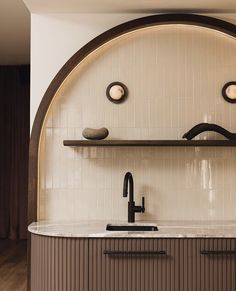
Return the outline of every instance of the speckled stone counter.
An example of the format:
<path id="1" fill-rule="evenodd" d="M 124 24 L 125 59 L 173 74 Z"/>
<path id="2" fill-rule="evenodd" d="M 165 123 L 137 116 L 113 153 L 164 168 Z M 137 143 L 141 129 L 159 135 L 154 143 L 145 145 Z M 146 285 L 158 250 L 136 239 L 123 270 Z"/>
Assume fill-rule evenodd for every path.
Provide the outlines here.
<path id="1" fill-rule="evenodd" d="M 137 224 L 156 224 L 159 230 L 155 231 L 106 231 L 106 227 L 107 223 L 120 224 L 128 224 L 124 222 L 110 221 L 94 221 L 68 222 L 64 221 L 58 222 L 45 221 L 43 222 L 36 222 L 31 224 L 28 228 L 29 232 L 40 235 L 58 237 L 78 237 L 83 238 L 87 237 L 96 238 L 114 238 L 119 237 L 126 238 L 124 237 L 151 238 L 203 238 L 236 238 L 236 221 L 153 221 L 137 222 Z"/>

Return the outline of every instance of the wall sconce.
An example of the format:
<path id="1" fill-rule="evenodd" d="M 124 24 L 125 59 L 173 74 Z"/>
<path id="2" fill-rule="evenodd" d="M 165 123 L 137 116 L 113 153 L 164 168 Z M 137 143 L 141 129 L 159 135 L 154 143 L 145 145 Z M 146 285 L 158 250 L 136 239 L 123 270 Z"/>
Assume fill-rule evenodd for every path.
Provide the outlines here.
<path id="1" fill-rule="evenodd" d="M 113 82 L 107 87 L 106 91 L 106 95 L 108 99 L 112 102 L 117 104 L 123 102 L 126 98 L 128 95 L 128 88 L 123 83 L 119 82 Z"/>
<path id="2" fill-rule="evenodd" d="M 232 103 L 236 103 L 236 83 L 235 81 L 231 81 L 227 83 L 223 86 L 222 91 L 222 95 L 226 101 Z"/>

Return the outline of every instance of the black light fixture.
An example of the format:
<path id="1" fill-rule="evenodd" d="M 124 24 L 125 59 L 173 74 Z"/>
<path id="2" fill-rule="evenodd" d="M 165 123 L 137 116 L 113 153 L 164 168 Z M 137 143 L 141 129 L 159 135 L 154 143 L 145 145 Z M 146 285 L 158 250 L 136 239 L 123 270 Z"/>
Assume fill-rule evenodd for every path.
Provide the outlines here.
<path id="1" fill-rule="evenodd" d="M 112 102 L 117 104 L 121 103 L 127 98 L 128 94 L 128 90 L 127 86 L 120 82 L 113 82 L 107 87 L 106 91 L 106 95 L 108 99 Z"/>
<path id="2" fill-rule="evenodd" d="M 229 82 L 228 82 L 223 86 L 222 91 L 222 95 L 226 101 L 232 103 L 236 103 L 236 81 L 231 81 Z"/>

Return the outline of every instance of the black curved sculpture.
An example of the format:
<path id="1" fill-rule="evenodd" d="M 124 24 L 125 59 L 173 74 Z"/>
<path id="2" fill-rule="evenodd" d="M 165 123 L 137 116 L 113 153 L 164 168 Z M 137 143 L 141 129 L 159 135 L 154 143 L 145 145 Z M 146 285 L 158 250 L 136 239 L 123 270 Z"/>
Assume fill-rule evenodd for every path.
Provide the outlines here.
<path id="1" fill-rule="evenodd" d="M 189 140 L 193 139 L 196 136 L 203 132 L 207 131 L 211 131 L 216 132 L 222 135 L 228 139 L 231 140 L 236 140 L 236 133 L 232 133 L 220 126 L 215 124 L 205 123 L 200 123 L 195 126 L 183 135 L 183 138 L 185 138 Z"/>

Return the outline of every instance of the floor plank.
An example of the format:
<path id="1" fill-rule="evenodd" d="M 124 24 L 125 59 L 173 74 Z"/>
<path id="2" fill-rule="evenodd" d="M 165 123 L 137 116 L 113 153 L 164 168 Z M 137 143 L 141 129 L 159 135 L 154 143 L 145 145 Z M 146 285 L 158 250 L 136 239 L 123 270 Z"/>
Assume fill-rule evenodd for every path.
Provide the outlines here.
<path id="1" fill-rule="evenodd" d="M 27 291 L 27 243 L 28 242 L 24 241 L 0 240 L 0 291 Z"/>

